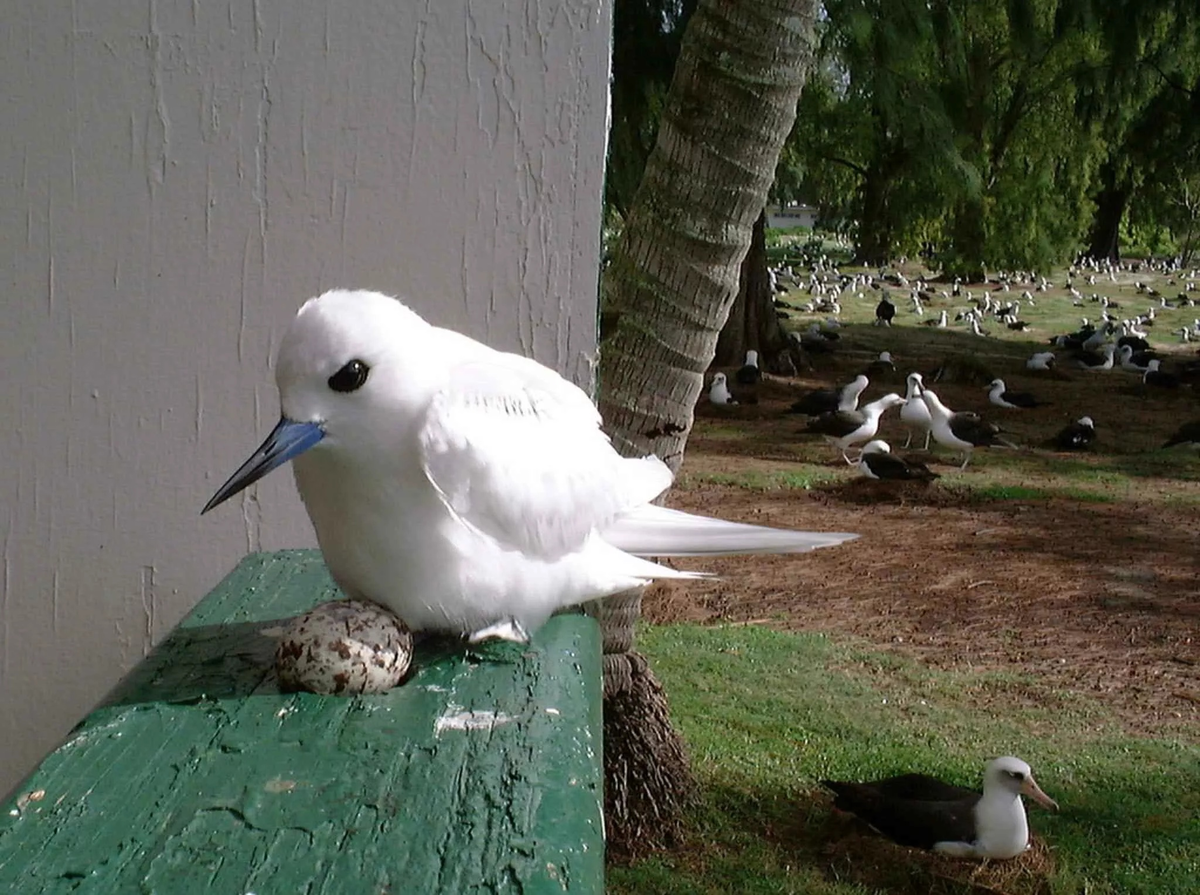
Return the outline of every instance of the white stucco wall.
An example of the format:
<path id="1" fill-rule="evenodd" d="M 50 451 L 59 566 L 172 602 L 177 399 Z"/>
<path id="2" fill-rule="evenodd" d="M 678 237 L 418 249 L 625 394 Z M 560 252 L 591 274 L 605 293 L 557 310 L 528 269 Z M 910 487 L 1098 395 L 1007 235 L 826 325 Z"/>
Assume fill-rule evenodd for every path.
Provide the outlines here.
<path id="1" fill-rule="evenodd" d="M 585 381 L 594 344 L 611 0 L 442 0 L 432 3 L 194 0 L 7 0 L 0 69 L 0 274 L 4 291 L 0 351 L 0 793 L 5 791 L 247 551 L 314 543 L 288 474 L 271 475 L 253 493 L 202 519 L 198 509 L 274 423 L 278 410 L 268 362 L 283 327 L 302 299 L 341 284 L 405 294 L 420 312 L 505 348 L 522 350 Z"/>

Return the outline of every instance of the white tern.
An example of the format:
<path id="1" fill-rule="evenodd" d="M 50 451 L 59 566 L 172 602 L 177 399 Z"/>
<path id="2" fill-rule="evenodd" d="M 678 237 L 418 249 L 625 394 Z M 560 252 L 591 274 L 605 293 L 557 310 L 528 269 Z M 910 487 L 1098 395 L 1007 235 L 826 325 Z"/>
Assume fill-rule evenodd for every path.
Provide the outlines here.
<path id="1" fill-rule="evenodd" d="M 388 607 L 412 630 L 523 640 L 557 610 L 665 578 L 702 577 L 701 573 L 674 570 L 642 557 L 801 552 L 850 540 L 855 534 L 786 531 L 691 515 L 651 503 L 672 484 L 672 472 L 658 457 L 623 458 L 601 431 L 599 413 L 585 392 L 535 360 L 497 351 L 456 332 L 433 326 L 395 299 L 375 292 L 334 290 L 305 302 L 284 335 L 275 362 L 282 417 L 265 441 L 204 507 L 205 513 L 289 460 L 328 569 L 343 593 Z"/>

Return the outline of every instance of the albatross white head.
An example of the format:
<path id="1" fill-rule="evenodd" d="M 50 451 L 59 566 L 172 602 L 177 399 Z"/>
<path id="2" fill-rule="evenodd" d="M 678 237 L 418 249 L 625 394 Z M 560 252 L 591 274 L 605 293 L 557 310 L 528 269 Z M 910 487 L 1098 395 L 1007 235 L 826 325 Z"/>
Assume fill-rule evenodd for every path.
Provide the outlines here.
<path id="1" fill-rule="evenodd" d="M 1013 755 L 993 759 L 985 768 L 983 794 L 973 809 L 976 837 L 972 843 L 948 842 L 934 844 L 934 851 L 965 857 L 1006 859 L 1016 857 L 1029 847 L 1029 832 L 1027 818 L 1021 796 L 1025 794 L 1050 810 L 1058 810 L 1058 804 L 1043 792 L 1034 779 L 1030 765 Z"/>

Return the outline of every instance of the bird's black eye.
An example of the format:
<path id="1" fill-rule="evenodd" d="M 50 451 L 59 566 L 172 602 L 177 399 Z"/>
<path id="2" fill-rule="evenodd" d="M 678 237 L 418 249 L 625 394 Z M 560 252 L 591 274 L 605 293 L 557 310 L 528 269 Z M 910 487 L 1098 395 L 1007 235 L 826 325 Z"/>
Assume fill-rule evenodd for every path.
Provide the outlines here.
<path id="1" fill-rule="evenodd" d="M 347 393 L 355 391 L 363 386 L 367 380 L 370 368 L 362 360 L 354 359 L 347 363 L 328 379 L 328 385 L 332 390 L 343 393 Z"/>
<path id="2" fill-rule="evenodd" d="M 1007 771 L 1006 773 L 1012 778 L 1019 781 L 1023 781 L 1025 776 L 1022 772 L 1016 771 Z"/>

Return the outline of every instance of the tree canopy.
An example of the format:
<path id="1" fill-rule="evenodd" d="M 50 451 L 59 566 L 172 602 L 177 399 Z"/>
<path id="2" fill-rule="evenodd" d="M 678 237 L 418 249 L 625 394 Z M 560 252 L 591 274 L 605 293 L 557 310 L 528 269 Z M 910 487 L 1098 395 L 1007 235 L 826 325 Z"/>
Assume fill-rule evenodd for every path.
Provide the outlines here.
<path id="1" fill-rule="evenodd" d="M 827 0 L 821 6 L 818 55 L 776 175 L 772 196 L 776 201 L 805 201 L 819 206 L 822 224 L 850 236 L 859 260 L 874 264 L 902 254 L 927 253 L 945 271 L 970 275 L 989 267 L 1045 269 L 1082 251 L 1115 258 L 1124 239 L 1137 234 L 1163 248 L 1189 253 L 1200 229 L 1200 6 L 1183 0 Z M 614 45 L 613 118 L 608 196 L 610 208 L 623 215 L 640 178 L 682 32 L 695 3 L 666 0 L 617 0 Z"/>
<path id="2" fill-rule="evenodd" d="M 987 266 L 1043 269 L 1087 248 L 1094 254 L 1116 255 L 1120 223 L 1167 229 L 1184 241 L 1192 229 L 1187 173 L 1194 170 L 1200 118 L 1196 113 L 1199 66 L 1196 9 L 1175 0 L 1145 3 L 1062 0 L 827 0 L 821 26 L 821 63 L 804 94 L 776 190 L 778 198 L 818 203 L 825 221 L 850 233 L 861 261 L 878 264 L 896 255 L 927 251 L 950 273 L 976 274 Z"/>

